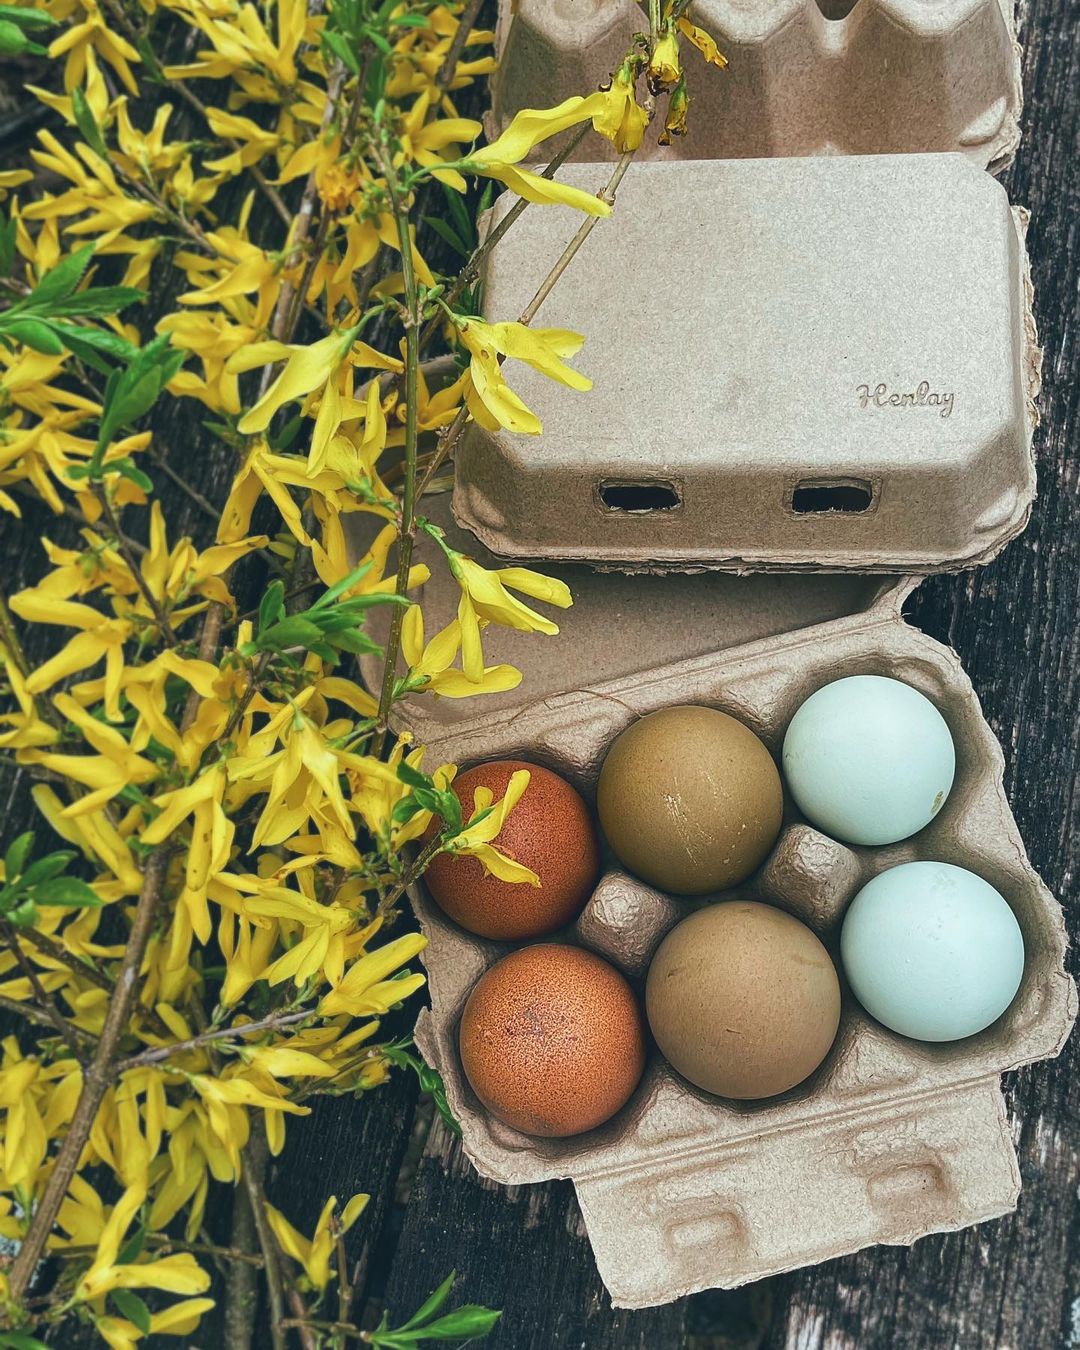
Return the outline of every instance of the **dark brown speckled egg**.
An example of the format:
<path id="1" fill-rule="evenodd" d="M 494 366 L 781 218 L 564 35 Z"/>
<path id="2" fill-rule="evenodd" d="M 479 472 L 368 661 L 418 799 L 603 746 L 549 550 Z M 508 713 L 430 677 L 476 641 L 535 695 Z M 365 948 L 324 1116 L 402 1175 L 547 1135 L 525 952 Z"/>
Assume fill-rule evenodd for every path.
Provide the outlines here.
<path id="1" fill-rule="evenodd" d="M 459 1035 L 462 1064 L 472 1088 L 485 1107 L 501 1121 L 527 1134 L 549 1137 L 573 1136 L 603 1124 L 626 1103 L 640 1080 L 645 1061 L 644 1025 L 638 1003 L 627 981 L 612 965 L 585 949 L 559 944 L 538 944 L 509 954 L 489 969 L 472 990 L 462 1016 Z"/>
<path id="2" fill-rule="evenodd" d="M 501 760 L 483 764 L 459 774 L 452 785 L 467 820 L 472 811 L 476 787 L 489 787 L 496 802 L 503 797 L 513 772 L 524 769 L 531 774 L 529 785 L 509 816 L 494 845 L 502 852 L 533 870 L 540 877 L 540 888 L 526 883 L 506 882 L 485 873 L 478 859 L 439 854 L 428 867 L 424 878 L 430 895 L 451 919 L 472 933 L 494 940 L 517 941 L 550 933 L 575 919 L 595 888 L 599 873 L 599 849 L 596 831 L 586 802 L 568 782 L 542 766 L 515 760 Z M 433 835 L 434 825 L 424 837 L 424 843 Z"/>

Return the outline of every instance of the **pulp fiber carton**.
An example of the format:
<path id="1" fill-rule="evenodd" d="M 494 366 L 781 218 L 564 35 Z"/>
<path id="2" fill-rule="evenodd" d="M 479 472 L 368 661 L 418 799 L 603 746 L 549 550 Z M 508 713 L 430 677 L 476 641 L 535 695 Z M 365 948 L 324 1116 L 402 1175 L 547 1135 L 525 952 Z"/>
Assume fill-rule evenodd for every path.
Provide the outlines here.
<path id="1" fill-rule="evenodd" d="M 691 98 L 689 134 L 664 149 L 651 134 L 640 155 L 697 159 L 843 153 L 882 153 L 954 150 L 995 171 L 1010 161 L 1019 138 L 1018 119 L 1022 101 L 1019 59 L 1011 0 L 695 0 L 690 16 L 714 37 L 730 63 L 723 73 L 709 67 L 687 41 L 682 44 Z M 647 25 L 640 5 L 628 0 L 499 0 L 496 44 L 500 67 L 493 78 L 492 132 L 500 132 L 521 107 L 548 107 L 574 94 L 588 94 L 621 63 L 634 33 Z M 601 138 L 589 136 L 577 157 L 610 157 L 615 153 Z"/>
<path id="2" fill-rule="evenodd" d="M 615 214 L 597 225 L 543 306 L 535 325 L 570 329 L 587 335 L 574 366 L 594 381 L 590 393 L 571 392 L 532 368 L 511 362 L 511 384 L 545 425 L 540 437 L 470 425 L 458 454 L 454 514 L 496 554 L 518 557 L 550 557 L 629 567 L 841 568 L 922 573 L 986 561 L 1025 526 L 1035 492 L 1031 445 L 1039 370 L 1021 215 L 1011 209 L 1001 184 L 957 154 L 632 164 L 620 187 Z M 494 249 L 485 278 L 486 313 L 505 320 L 521 313 L 574 230 L 562 210 L 527 210 Z M 576 186 L 599 189 L 610 174 L 604 165 L 575 165 L 560 175 Z M 506 196 L 494 208 L 493 221 L 508 209 Z"/>
<path id="3" fill-rule="evenodd" d="M 468 1155 L 483 1174 L 509 1185 L 572 1177 L 601 1274 L 616 1306 L 649 1307 L 707 1287 L 727 1287 L 881 1243 L 900 1243 L 987 1220 L 1013 1209 L 1021 1185 L 1000 1087 L 1000 1073 L 1058 1053 L 1077 1014 L 1060 909 L 1030 865 L 1003 791 L 1003 757 L 955 653 L 905 624 L 900 607 L 920 574 L 989 557 L 1023 526 L 1033 491 L 1029 442 L 1039 370 L 1019 223 L 995 183 L 956 156 L 631 167 L 613 220 L 600 223 L 538 319 L 589 334 L 578 364 L 597 381 L 589 395 L 543 384 L 514 362 L 509 379 L 547 424 L 537 441 L 472 433 L 458 461 L 453 520 L 446 496 L 423 505 L 454 547 L 495 568 L 503 555 L 536 560 L 575 594 L 557 637 L 487 629 L 488 661 L 511 661 L 526 673 L 519 688 L 473 702 L 409 695 L 398 724 L 428 746 L 427 767 L 518 757 L 560 772 L 591 801 L 607 747 L 637 716 L 686 702 L 720 708 L 747 724 L 778 757 L 790 717 L 815 689 L 846 674 L 886 674 L 920 688 L 944 714 L 957 748 L 956 785 L 930 826 L 889 848 L 846 847 L 809 826 L 787 800 L 783 830 L 766 864 L 733 894 L 774 902 L 806 921 L 838 958 L 839 923 L 857 889 L 883 869 L 920 858 L 960 864 L 989 880 L 1013 907 L 1024 936 L 1027 963 L 1019 994 L 1003 1018 L 976 1036 L 951 1044 L 919 1044 L 882 1028 L 845 992 L 840 1032 L 826 1061 L 803 1085 L 767 1102 L 724 1101 L 688 1085 L 653 1047 L 642 1083 L 623 1110 L 603 1127 L 571 1139 L 529 1138 L 489 1116 L 461 1071 L 457 1035 L 463 1006 L 478 977 L 511 948 L 477 938 L 452 924 L 418 883 L 411 896 L 426 935 L 431 1008 L 418 1019 L 417 1043 L 443 1075 Z M 605 850 L 603 878 L 578 921 L 554 939 L 584 944 L 615 963 L 639 990 L 658 941 L 689 911 L 726 895 L 676 900 L 629 876 Z M 484 289 L 487 318 L 514 318 L 574 227 L 562 212 L 530 208 L 495 252 Z M 619 535 L 603 531 L 603 483 L 660 481 L 677 490 L 679 503 L 627 498 Z M 458 587 L 439 556 L 419 597 L 431 633 L 455 616 Z M 863 485 L 871 500 L 861 512 L 837 489 Z"/>
<path id="4" fill-rule="evenodd" d="M 958 752 L 955 787 L 933 823 L 909 841 L 880 849 L 847 847 L 809 827 L 787 801 L 782 835 L 761 870 L 734 891 L 693 900 L 671 898 L 627 875 L 607 850 L 600 884 L 576 924 L 546 940 L 580 943 L 614 963 L 641 993 L 649 959 L 664 934 L 695 907 L 737 895 L 778 904 L 812 926 L 838 963 L 839 924 L 850 900 L 872 875 L 902 862 L 933 858 L 967 867 L 990 881 L 1012 905 L 1024 935 L 1027 965 L 1019 994 L 1004 1018 L 967 1041 L 935 1045 L 912 1042 L 875 1023 L 845 990 L 840 1032 L 828 1058 L 809 1080 L 782 1096 L 762 1102 L 730 1102 L 693 1088 L 652 1047 L 643 1080 L 625 1108 L 603 1127 L 570 1139 L 536 1139 L 491 1118 L 474 1096 L 460 1066 L 457 1029 L 467 996 L 481 974 L 513 946 L 481 940 L 451 923 L 419 883 L 411 896 L 425 934 L 431 1009 L 420 1014 L 415 1037 L 426 1058 L 442 1073 L 468 1156 L 482 1174 L 509 1186 L 572 1177 L 601 1275 L 617 1307 L 649 1307 L 707 1287 L 728 1287 L 881 1243 L 907 1244 L 931 1232 L 953 1230 L 1004 1214 L 1016 1206 L 1021 1183 L 1000 1087 L 1000 1073 L 1059 1052 L 1076 1014 L 1076 990 L 1063 965 L 1066 942 L 1061 912 L 1027 859 L 1002 787 L 1003 755 L 954 652 L 905 624 L 899 611 L 913 579 L 855 574 L 622 574 L 551 562 L 542 569 L 567 581 L 576 597 L 557 638 L 488 629 L 488 660 L 514 662 L 526 673 L 520 688 L 476 702 L 412 697 L 401 710 L 402 723 L 428 748 L 425 767 L 512 757 L 543 764 L 568 779 L 591 802 L 607 747 L 634 718 L 684 702 L 717 707 L 744 722 L 778 757 L 787 723 L 805 697 L 835 677 L 871 673 L 899 678 L 926 693 L 947 720 Z M 437 555 L 419 598 L 432 633 L 456 613 L 456 584 Z M 426 513 L 446 528 L 449 542 L 491 568 L 500 561 L 453 523 L 444 498 Z"/>

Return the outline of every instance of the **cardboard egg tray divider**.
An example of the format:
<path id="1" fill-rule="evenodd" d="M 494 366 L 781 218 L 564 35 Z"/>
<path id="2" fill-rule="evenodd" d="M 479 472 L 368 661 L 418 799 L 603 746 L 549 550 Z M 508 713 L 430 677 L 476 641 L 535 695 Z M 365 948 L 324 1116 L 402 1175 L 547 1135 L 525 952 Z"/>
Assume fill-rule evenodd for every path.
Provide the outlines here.
<path id="1" fill-rule="evenodd" d="M 683 43 L 691 100 L 689 134 L 664 149 L 652 138 L 640 152 L 646 156 L 698 159 L 843 153 L 881 153 L 958 150 L 983 167 L 998 170 L 1010 160 L 1018 142 L 1022 84 L 1010 0 L 733 0 L 695 0 L 691 17 L 714 37 L 731 64 L 723 74 L 709 67 L 689 43 Z M 521 107 L 549 107 L 574 94 L 587 94 L 618 67 L 629 47 L 631 35 L 648 24 L 635 0 L 499 0 L 496 46 L 500 67 L 493 79 L 492 132 L 500 132 Z"/>

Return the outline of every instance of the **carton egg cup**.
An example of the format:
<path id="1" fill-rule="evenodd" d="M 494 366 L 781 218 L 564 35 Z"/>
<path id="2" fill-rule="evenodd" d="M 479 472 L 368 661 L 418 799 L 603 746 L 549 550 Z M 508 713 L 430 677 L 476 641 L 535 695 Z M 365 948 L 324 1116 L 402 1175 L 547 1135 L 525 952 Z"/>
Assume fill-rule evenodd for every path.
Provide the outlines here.
<path id="1" fill-rule="evenodd" d="M 693 909 L 722 898 L 756 898 L 780 906 L 812 926 L 838 963 L 839 926 L 848 902 L 872 875 L 903 862 L 928 858 L 965 866 L 993 884 L 1011 905 L 1023 931 L 1027 959 L 1021 989 L 1006 1015 L 985 1031 L 961 1042 L 933 1045 L 908 1040 L 875 1023 L 845 991 L 840 1031 L 826 1062 L 804 1083 L 778 1098 L 739 1104 L 703 1093 L 679 1077 L 653 1047 L 642 1082 L 625 1108 L 607 1124 L 577 1137 L 544 1140 L 519 1133 L 490 1116 L 474 1096 L 461 1069 L 457 1037 L 463 1005 L 481 973 L 516 945 L 483 941 L 450 922 L 419 883 L 410 894 L 425 934 L 431 1006 L 417 1021 L 416 1042 L 444 1078 L 467 1154 L 481 1173 L 509 1186 L 572 1177 L 601 1275 L 616 1307 L 650 1307 L 705 1288 L 728 1287 L 881 1243 L 900 1243 L 993 1218 L 1014 1209 L 1021 1184 L 1000 1088 L 1000 1073 L 1058 1053 L 1076 1015 L 1076 991 L 1063 965 L 1066 942 L 1061 911 L 1029 863 L 1003 791 L 1002 753 L 954 652 L 905 624 L 900 611 L 912 579 L 809 575 L 624 575 L 548 564 L 576 593 L 558 638 L 489 629 L 490 658 L 513 661 L 527 672 L 519 689 L 480 701 L 410 698 L 401 706 L 402 721 L 428 749 L 426 764 L 470 764 L 510 757 L 541 763 L 567 778 L 594 806 L 596 780 L 609 745 L 633 719 L 666 706 L 701 703 L 729 713 L 754 730 L 778 759 L 786 726 L 801 702 L 824 683 L 850 674 L 886 674 L 917 687 L 942 711 L 956 744 L 955 786 L 935 820 L 914 838 L 883 848 L 846 847 L 803 822 L 786 796 L 785 822 L 776 846 L 758 873 L 724 895 L 687 899 L 668 896 L 628 875 L 608 850 L 598 887 L 574 926 L 541 940 L 580 942 L 618 966 L 641 994 L 649 961 L 663 935 Z M 453 615 L 456 585 L 435 568 L 419 596 L 432 630 Z M 430 514 L 447 529 L 449 542 L 491 567 L 499 562 L 452 524 L 444 498 Z"/>
<path id="2" fill-rule="evenodd" d="M 1019 58 L 1011 0 L 694 0 L 691 18 L 713 36 L 730 63 L 724 72 L 708 66 L 687 40 L 681 43 L 691 98 L 689 134 L 662 148 L 652 132 L 639 153 L 641 157 L 707 159 L 847 153 L 957 151 L 995 173 L 1010 162 L 1018 141 L 1022 95 Z M 493 103 L 489 131 L 497 135 L 521 108 L 551 106 L 574 94 L 587 94 L 619 66 L 633 34 L 647 25 L 643 10 L 632 0 L 499 0 L 496 40 L 499 67 L 492 79 Z M 591 134 L 578 149 L 577 158 L 614 158 L 610 144 Z"/>

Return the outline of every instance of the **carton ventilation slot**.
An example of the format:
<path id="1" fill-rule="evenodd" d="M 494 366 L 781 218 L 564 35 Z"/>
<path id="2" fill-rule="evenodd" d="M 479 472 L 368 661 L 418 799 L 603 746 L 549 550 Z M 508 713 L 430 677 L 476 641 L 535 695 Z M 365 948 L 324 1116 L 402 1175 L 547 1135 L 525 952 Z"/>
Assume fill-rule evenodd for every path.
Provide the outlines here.
<path id="1" fill-rule="evenodd" d="M 805 481 L 795 486 L 792 493 L 791 506 L 794 513 L 799 514 L 841 513 L 856 514 L 867 511 L 872 504 L 873 496 L 871 485 L 863 481 L 834 482 L 828 483 Z"/>
<path id="2" fill-rule="evenodd" d="M 830 21 L 840 21 L 846 19 L 851 13 L 859 2 L 859 0 L 817 0 L 818 7 L 824 18 Z"/>
<path id="3" fill-rule="evenodd" d="M 657 482 L 609 481 L 599 484 L 598 493 L 601 504 L 607 511 L 638 514 L 648 514 L 673 510 L 682 505 L 680 493 L 672 483 Z"/>

